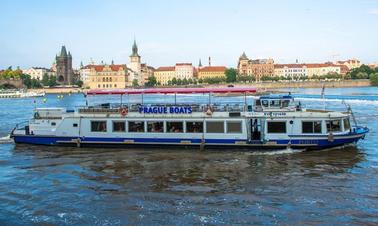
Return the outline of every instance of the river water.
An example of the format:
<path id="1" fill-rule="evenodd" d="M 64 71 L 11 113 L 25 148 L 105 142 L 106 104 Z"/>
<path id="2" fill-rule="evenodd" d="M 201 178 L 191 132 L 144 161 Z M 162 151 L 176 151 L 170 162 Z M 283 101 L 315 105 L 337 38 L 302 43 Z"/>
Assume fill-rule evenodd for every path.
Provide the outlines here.
<path id="1" fill-rule="evenodd" d="M 342 100 L 352 106 L 359 124 L 368 126 L 371 132 L 356 147 L 310 152 L 283 150 L 272 152 L 206 151 L 191 150 L 141 149 L 62 148 L 40 146 L 16 145 L 4 141 L 0 146 L 0 225 L 47 225 L 51 224 L 66 225 L 94 225 L 157 224 L 162 225 L 223 224 L 227 225 L 234 224 L 248 225 L 261 224 L 300 224 L 355 225 L 378 224 L 378 87 L 357 88 L 326 89 L 326 100 L 320 99 L 320 89 L 289 89 L 305 106 L 338 110 L 345 110 Z M 75 94 L 58 99 L 56 95 L 47 95 L 47 102 L 43 103 L 42 98 L 37 98 L 35 105 L 33 99 L 0 99 L 0 137 L 6 136 L 17 123 L 27 120 L 31 116 L 34 106 L 61 106 L 70 108 L 86 104 L 83 95 Z M 94 102 L 113 101 L 116 97 L 92 97 L 87 100 Z M 198 102 L 201 98 L 194 97 L 179 97 L 186 101 Z M 172 101 L 172 97 L 160 97 L 159 101 Z M 155 101 L 149 99 L 143 101 Z"/>

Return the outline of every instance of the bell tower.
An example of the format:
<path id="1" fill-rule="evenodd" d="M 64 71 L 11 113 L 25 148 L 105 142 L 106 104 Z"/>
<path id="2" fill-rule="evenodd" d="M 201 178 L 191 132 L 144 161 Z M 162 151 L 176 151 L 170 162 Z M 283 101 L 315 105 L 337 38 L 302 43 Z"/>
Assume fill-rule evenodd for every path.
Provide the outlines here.
<path id="1" fill-rule="evenodd" d="M 138 49 L 135 38 L 134 41 L 132 48 L 132 53 L 129 57 L 129 68 L 135 72 L 136 74 L 140 75 L 141 73 L 141 58 L 139 54 L 138 53 Z"/>

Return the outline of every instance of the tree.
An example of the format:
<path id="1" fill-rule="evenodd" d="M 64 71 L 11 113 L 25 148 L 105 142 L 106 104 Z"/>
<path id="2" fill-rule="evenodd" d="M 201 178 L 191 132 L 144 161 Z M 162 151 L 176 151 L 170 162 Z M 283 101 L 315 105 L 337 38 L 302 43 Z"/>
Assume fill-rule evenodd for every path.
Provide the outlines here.
<path id="1" fill-rule="evenodd" d="M 132 84 L 133 87 L 138 87 L 139 85 L 138 80 L 137 79 L 133 79 Z"/>
<path id="2" fill-rule="evenodd" d="M 31 82 L 32 84 L 31 80 L 31 76 L 27 74 L 22 74 L 21 77 L 21 79 L 25 87 L 26 86 L 27 88 L 31 88 Z"/>
<path id="3" fill-rule="evenodd" d="M 152 87 L 156 85 L 157 83 L 156 77 L 155 76 L 151 76 L 149 77 L 148 78 L 148 82 L 146 83 L 145 84 L 146 87 Z"/>
<path id="4" fill-rule="evenodd" d="M 370 81 L 371 85 L 376 86 L 378 86 L 378 73 L 374 73 L 370 75 Z"/>
<path id="5" fill-rule="evenodd" d="M 76 86 L 81 87 L 83 86 L 83 81 L 79 80 L 78 79 L 75 83 Z"/>
<path id="6" fill-rule="evenodd" d="M 235 82 L 237 78 L 237 74 L 238 74 L 236 69 L 232 68 L 228 68 L 230 69 L 226 69 L 225 74 L 226 78 L 226 82 L 229 83 Z"/>
<path id="7" fill-rule="evenodd" d="M 50 79 L 48 75 L 46 74 L 44 74 L 42 78 L 41 84 L 42 82 L 43 86 L 49 86 L 49 81 Z"/>
<path id="8" fill-rule="evenodd" d="M 58 85 L 56 81 L 56 76 L 50 76 L 48 81 L 48 85 L 49 87 L 53 87 Z"/>
<path id="9" fill-rule="evenodd" d="M 177 83 L 177 79 L 174 77 L 171 82 L 172 85 L 176 85 Z"/>

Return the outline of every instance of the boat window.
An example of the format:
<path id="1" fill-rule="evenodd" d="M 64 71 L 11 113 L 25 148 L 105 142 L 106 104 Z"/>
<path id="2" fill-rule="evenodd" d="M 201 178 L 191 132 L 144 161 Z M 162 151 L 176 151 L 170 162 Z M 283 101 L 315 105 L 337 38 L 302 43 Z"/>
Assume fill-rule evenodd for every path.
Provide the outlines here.
<path id="1" fill-rule="evenodd" d="M 280 107 L 280 100 L 271 100 L 270 103 L 270 107 Z"/>
<path id="2" fill-rule="evenodd" d="M 106 132 L 107 130 L 106 121 L 91 121 L 91 131 L 94 132 Z"/>
<path id="3" fill-rule="evenodd" d="M 186 122 L 186 132 L 191 133 L 202 133 L 203 131 L 203 122 Z"/>
<path id="4" fill-rule="evenodd" d="M 164 122 L 158 122 L 148 121 L 147 124 L 147 131 L 150 132 L 156 133 L 160 133 L 164 132 Z"/>
<path id="5" fill-rule="evenodd" d="M 113 132 L 125 132 L 126 130 L 126 125 L 125 121 L 113 121 Z"/>
<path id="6" fill-rule="evenodd" d="M 321 133 L 321 121 L 303 121 L 302 124 L 302 133 Z"/>
<path id="7" fill-rule="evenodd" d="M 340 132 L 341 130 L 341 121 L 339 120 L 329 120 L 331 121 L 326 121 L 327 127 L 327 132 Z"/>
<path id="8" fill-rule="evenodd" d="M 73 127 L 78 127 L 78 124 L 77 123 L 73 123 Z"/>
<path id="9" fill-rule="evenodd" d="M 267 129 L 268 133 L 286 133 L 286 122 L 277 122 L 269 121 L 271 122 L 267 122 L 267 127 L 268 127 Z"/>
<path id="10" fill-rule="evenodd" d="M 129 128 L 129 132 L 144 132 L 144 122 L 142 121 L 129 121 L 128 124 Z"/>
<path id="11" fill-rule="evenodd" d="M 256 100 L 255 104 L 257 105 L 255 106 L 261 106 L 261 100 Z"/>
<path id="12" fill-rule="evenodd" d="M 172 133 L 182 133 L 183 131 L 183 122 L 167 122 L 167 132 Z"/>
<path id="13" fill-rule="evenodd" d="M 343 120 L 344 126 L 344 130 L 350 130 L 351 126 L 350 128 L 350 123 L 349 118 L 344 118 Z"/>
<path id="14" fill-rule="evenodd" d="M 55 126 L 57 124 L 55 122 L 51 122 L 51 126 Z"/>
<path id="15" fill-rule="evenodd" d="M 227 133 L 242 133 L 242 122 L 240 121 L 228 121 L 227 124 Z"/>
<path id="16" fill-rule="evenodd" d="M 261 102 L 263 107 L 269 107 L 269 101 L 267 100 L 262 100 Z"/>
<path id="17" fill-rule="evenodd" d="M 282 108 L 285 108 L 289 106 L 290 100 L 283 100 L 282 103 Z"/>
<path id="18" fill-rule="evenodd" d="M 209 133 L 224 133 L 224 122 L 222 121 L 209 121 L 207 122 L 206 123 L 206 132 Z"/>

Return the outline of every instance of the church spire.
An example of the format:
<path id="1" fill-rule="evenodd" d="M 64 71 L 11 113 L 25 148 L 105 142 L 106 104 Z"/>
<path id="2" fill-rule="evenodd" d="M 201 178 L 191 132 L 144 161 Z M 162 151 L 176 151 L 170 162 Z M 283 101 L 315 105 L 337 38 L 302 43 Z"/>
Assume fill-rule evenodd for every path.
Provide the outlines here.
<path id="1" fill-rule="evenodd" d="M 66 47 L 63 45 L 61 49 L 60 57 L 67 57 L 67 54 Z"/>
<path id="2" fill-rule="evenodd" d="M 200 58 L 199 60 L 199 64 L 198 67 L 202 67 L 202 63 Z"/>
<path id="3" fill-rule="evenodd" d="M 135 38 L 134 41 L 132 48 L 132 55 L 130 56 L 138 56 L 139 57 L 138 53 L 138 49 Z"/>

